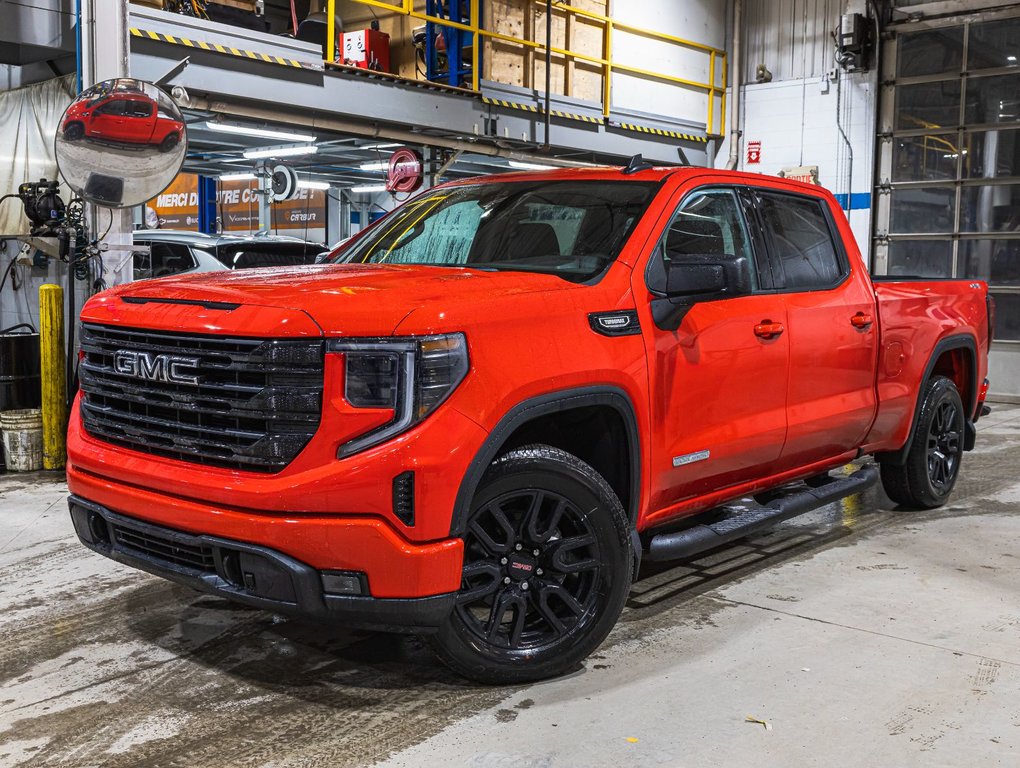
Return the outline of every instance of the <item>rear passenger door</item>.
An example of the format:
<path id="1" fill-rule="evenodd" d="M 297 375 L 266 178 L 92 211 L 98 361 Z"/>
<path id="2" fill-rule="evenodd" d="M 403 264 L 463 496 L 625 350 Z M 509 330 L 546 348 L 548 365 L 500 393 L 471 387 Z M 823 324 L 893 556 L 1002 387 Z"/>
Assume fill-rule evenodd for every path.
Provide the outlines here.
<path id="1" fill-rule="evenodd" d="M 776 287 L 786 307 L 791 366 L 787 398 L 788 421 L 787 436 L 778 469 L 790 469 L 829 459 L 858 447 L 870 427 L 876 411 L 875 382 L 877 354 L 877 325 L 874 296 L 868 281 L 858 272 L 863 265 L 849 260 L 833 214 L 824 198 L 757 188 L 755 193 L 769 250 Z"/>

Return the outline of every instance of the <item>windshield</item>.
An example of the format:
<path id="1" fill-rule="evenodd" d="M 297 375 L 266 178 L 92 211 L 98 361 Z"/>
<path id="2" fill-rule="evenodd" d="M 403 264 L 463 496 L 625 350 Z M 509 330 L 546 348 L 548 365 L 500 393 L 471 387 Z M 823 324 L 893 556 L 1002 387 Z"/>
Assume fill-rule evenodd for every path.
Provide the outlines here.
<path id="1" fill-rule="evenodd" d="M 555 181 L 491 183 L 441 189 L 421 195 L 394 212 L 363 237 L 354 240 L 331 259 L 340 263 L 376 263 L 448 266 L 555 274 L 573 282 L 584 282 L 602 273 L 616 258 L 659 185 L 655 182 L 595 181 Z"/>

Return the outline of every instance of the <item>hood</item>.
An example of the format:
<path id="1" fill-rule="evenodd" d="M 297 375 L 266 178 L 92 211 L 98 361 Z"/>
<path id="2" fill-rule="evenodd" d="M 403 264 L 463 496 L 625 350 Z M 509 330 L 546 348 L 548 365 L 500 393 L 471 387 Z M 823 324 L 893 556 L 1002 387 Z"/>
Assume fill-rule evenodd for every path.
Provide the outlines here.
<path id="1" fill-rule="evenodd" d="M 145 310 L 139 321 L 118 317 L 117 323 L 139 323 L 144 327 L 156 327 L 154 321 L 168 317 L 187 328 L 189 317 L 196 320 L 211 311 L 221 316 L 256 317 L 258 308 L 277 310 L 277 314 L 295 316 L 299 314 L 313 321 L 326 336 L 390 336 L 403 319 L 424 305 L 454 308 L 463 304 L 481 305 L 496 298 L 581 287 L 551 275 L 406 265 L 325 265 L 203 273 L 153 279 L 118 286 L 97 296 L 86 305 L 82 319 L 99 322 L 127 312 Z M 295 329 L 301 324 L 291 321 Z"/>

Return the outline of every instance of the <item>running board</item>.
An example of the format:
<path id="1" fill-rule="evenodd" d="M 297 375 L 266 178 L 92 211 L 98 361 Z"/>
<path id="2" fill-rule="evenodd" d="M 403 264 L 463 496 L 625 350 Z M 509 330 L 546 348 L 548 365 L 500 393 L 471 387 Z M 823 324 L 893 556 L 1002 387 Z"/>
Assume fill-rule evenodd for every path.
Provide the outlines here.
<path id="1" fill-rule="evenodd" d="M 879 467 L 870 464 L 845 477 L 832 477 L 825 475 L 809 479 L 807 487 L 772 500 L 763 505 L 753 501 L 748 504 L 731 503 L 715 510 L 726 516 L 716 522 L 696 525 L 680 531 L 655 535 L 650 541 L 647 556 L 651 561 L 665 561 L 689 557 L 767 528 L 781 521 L 806 513 L 852 494 L 861 492 L 876 484 L 879 477 Z"/>

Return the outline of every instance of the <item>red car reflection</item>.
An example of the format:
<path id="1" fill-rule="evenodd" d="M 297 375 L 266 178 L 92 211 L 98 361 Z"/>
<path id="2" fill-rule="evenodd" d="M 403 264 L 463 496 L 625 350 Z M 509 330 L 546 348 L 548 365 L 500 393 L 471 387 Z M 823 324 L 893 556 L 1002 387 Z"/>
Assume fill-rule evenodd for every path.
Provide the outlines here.
<path id="1" fill-rule="evenodd" d="M 69 107 L 61 129 L 65 139 L 69 141 L 91 138 L 137 145 L 157 146 L 161 152 L 168 152 L 179 144 L 183 136 L 184 124 L 180 121 L 159 110 L 156 101 L 141 93 L 118 93 L 93 99 L 79 100 Z"/>

